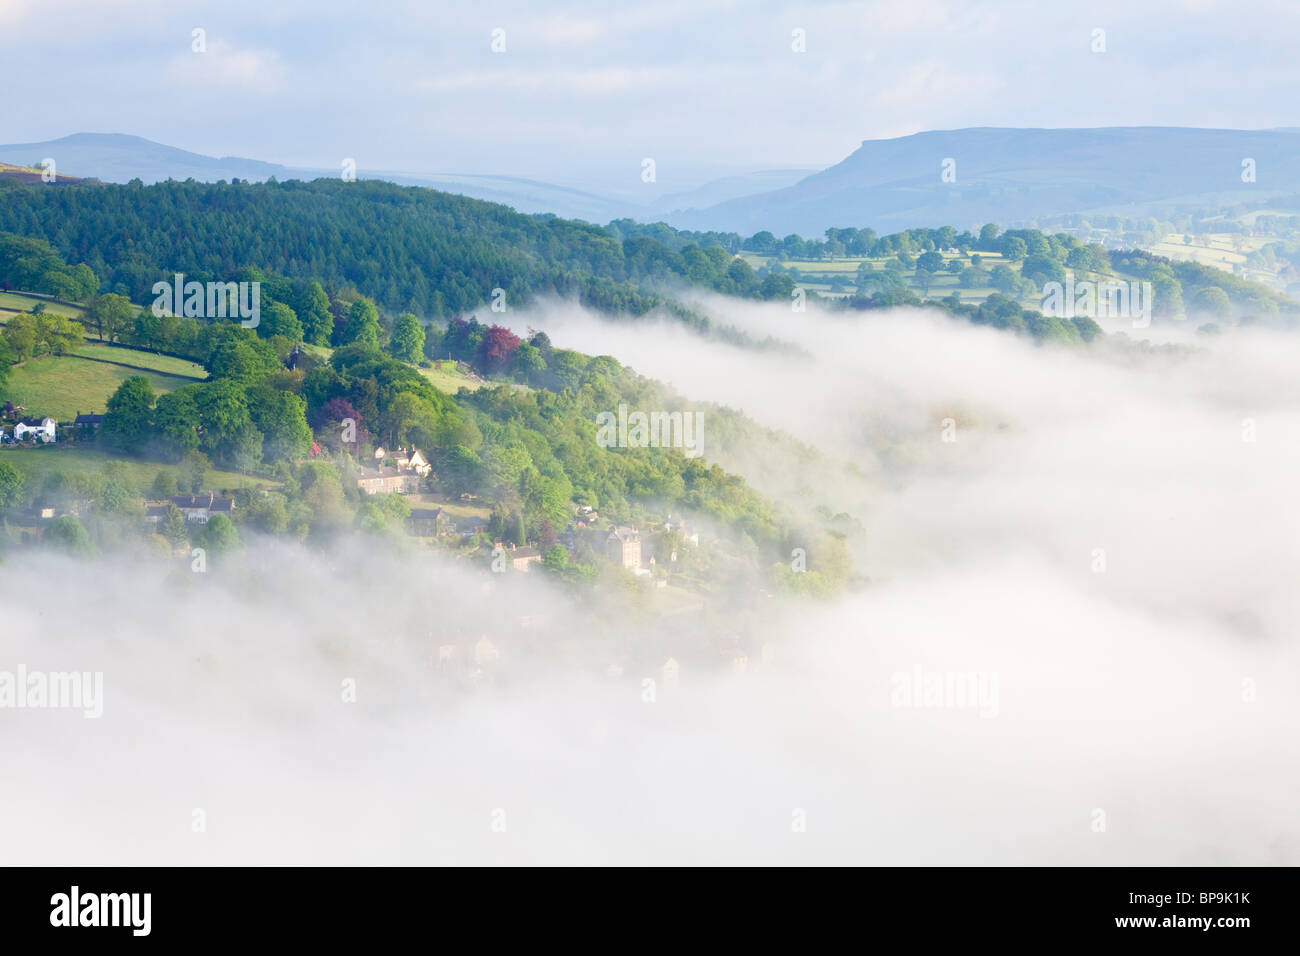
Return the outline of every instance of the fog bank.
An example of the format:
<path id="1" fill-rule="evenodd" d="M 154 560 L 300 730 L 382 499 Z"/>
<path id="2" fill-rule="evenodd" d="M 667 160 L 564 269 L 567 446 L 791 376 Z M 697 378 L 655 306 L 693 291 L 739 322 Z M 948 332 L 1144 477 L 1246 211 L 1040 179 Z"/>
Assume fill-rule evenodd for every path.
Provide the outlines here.
<path id="1" fill-rule="evenodd" d="M 399 560 L 354 547 L 326 556 L 286 547 L 248 554 L 246 568 L 195 575 L 168 568 L 11 557 L 0 578 L 0 667 L 104 672 L 103 717 L 88 720 L 75 710 L 0 710 L 0 743 L 11 771 L 0 782 L 0 863 L 435 863 L 1294 864 L 1300 861 L 1296 620 L 1300 620 L 1300 516 L 1287 505 L 1300 467 L 1300 343 L 1279 334 L 1242 330 L 1200 341 L 1188 355 L 1134 354 L 1110 348 L 1054 350 L 917 309 L 846 317 L 710 301 L 714 315 L 751 332 L 797 340 L 807 357 L 711 343 L 674 324 L 608 323 L 558 305 L 515 320 L 547 331 L 557 346 L 613 356 L 695 400 L 723 403 L 818 450 L 820 463 L 770 461 L 764 490 L 798 509 L 797 483 L 863 525 L 854 549 L 871 586 L 824 603 L 746 595 L 750 614 L 668 617 L 606 599 L 592 615 L 534 574 L 501 580 L 441 560 Z M 745 672 L 719 663 L 715 645 L 724 634 L 748 651 Z M 660 668 L 670 655 L 682 665 L 675 689 Z M 441 646 L 456 646 L 457 667 L 439 658 Z"/>

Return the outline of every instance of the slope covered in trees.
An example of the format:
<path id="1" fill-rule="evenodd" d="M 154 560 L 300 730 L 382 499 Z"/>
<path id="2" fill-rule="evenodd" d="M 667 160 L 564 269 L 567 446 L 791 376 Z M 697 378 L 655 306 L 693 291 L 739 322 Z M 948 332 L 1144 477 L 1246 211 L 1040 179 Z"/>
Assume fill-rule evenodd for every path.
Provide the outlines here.
<path id="1" fill-rule="evenodd" d="M 504 290 L 506 301 L 517 306 L 545 293 L 577 297 L 595 309 L 640 314 L 664 303 L 658 294 L 665 280 L 691 277 L 690 264 L 678 253 L 642 241 L 626 246 L 604 228 L 548 216 L 523 216 L 506 207 L 429 190 L 371 181 L 318 180 L 313 182 L 208 184 L 190 182 L 48 190 L 25 185 L 0 185 L 0 231 L 46 241 L 68 262 L 86 263 L 106 290 L 145 303 L 154 283 L 177 271 L 196 281 L 228 280 L 241 270 L 254 267 L 291 279 L 313 278 L 331 286 L 351 286 L 387 310 L 433 317 L 456 315 L 491 301 L 495 289 Z"/>

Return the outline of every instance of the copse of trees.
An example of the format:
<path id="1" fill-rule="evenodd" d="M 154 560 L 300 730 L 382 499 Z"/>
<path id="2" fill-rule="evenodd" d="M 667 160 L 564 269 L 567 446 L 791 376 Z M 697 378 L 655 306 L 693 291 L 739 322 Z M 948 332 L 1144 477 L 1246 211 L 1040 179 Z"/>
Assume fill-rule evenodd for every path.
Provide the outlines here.
<path id="1" fill-rule="evenodd" d="M 84 330 L 80 324 L 63 315 L 47 311 L 15 314 L 4 327 L 0 348 L 0 384 L 8 373 L 9 366 L 42 354 L 64 355 L 84 340 Z"/>
<path id="2" fill-rule="evenodd" d="M 108 401 L 101 436 L 107 444 L 128 454 L 178 461 L 196 450 L 223 464 L 249 470 L 302 456 L 311 445 L 312 435 L 306 419 L 306 402 L 291 387 L 288 391 L 271 383 L 284 368 L 272 345 L 236 323 L 213 324 L 198 337 L 205 347 L 203 359 L 211 378 L 157 397 L 144 376 L 131 376 L 122 383 Z"/>
<path id="3" fill-rule="evenodd" d="M 77 301 L 93 296 L 101 284 L 93 269 L 85 264 L 69 266 L 45 238 L 28 237 L 0 231 L 0 288 L 7 290 L 16 289 L 47 294 L 58 298 Z M 7 197 L 8 193 L 0 193 L 0 197 Z"/>
<path id="4" fill-rule="evenodd" d="M 113 293 L 106 293 L 96 296 L 92 299 L 82 321 L 92 329 L 101 342 L 116 342 L 130 329 L 138 310 L 126 296 Z"/>
<path id="5" fill-rule="evenodd" d="M 1127 250 L 1111 256 L 1115 267 L 1154 282 L 1157 311 L 1159 315 L 1162 286 L 1167 295 L 1174 288 L 1179 293 L 1179 306 L 1185 302 L 1224 319 L 1234 309 L 1241 313 L 1259 317 L 1281 313 L 1296 314 L 1300 309 L 1294 302 L 1268 288 L 1213 267 L 1190 261 L 1176 261 L 1139 250 Z M 1227 313 L 1223 309 L 1223 298 L 1229 303 Z M 1216 292 L 1208 292 L 1211 288 L 1223 293 L 1222 300 Z"/>

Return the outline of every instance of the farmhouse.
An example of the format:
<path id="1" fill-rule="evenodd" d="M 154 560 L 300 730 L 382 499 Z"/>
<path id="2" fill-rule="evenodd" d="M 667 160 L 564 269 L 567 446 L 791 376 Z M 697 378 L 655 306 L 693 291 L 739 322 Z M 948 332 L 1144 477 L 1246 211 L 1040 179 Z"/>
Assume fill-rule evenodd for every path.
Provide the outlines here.
<path id="1" fill-rule="evenodd" d="M 101 426 L 103 421 L 103 415 L 94 413 L 84 414 L 78 412 L 74 421 L 74 425 L 80 429 L 98 430 Z"/>
<path id="2" fill-rule="evenodd" d="M 52 442 L 56 441 L 57 424 L 54 419 L 47 417 L 38 422 L 30 421 L 20 421 L 14 428 L 14 441 L 23 441 L 30 435 L 33 441 Z"/>
<path id="3" fill-rule="evenodd" d="M 213 491 L 205 494 L 173 496 L 170 500 L 185 516 L 187 520 L 206 524 L 214 515 L 221 514 L 232 518 L 235 505 L 233 499 L 217 497 Z"/>
<path id="4" fill-rule="evenodd" d="M 420 484 L 419 476 L 411 472 L 404 472 L 362 467 L 357 470 L 357 487 L 366 494 L 392 493 L 410 494 L 418 492 Z"/>
<path id="5" fill-rule="evenodd" d="M 605 542 L 605 554 L 608 559 L 624 568 L 634 570 L 640 568 L 641 562 L 641 544 L 639 532 L 629 527 L 615 527 L 610 532 Z"/>
<path id="6" fill-rule="evenodd" d="M 399 449 L 393 457 L 398 471 L 411 471 L 423 478 L 427 476 L 432 472 L 431 466 L 419 450 L 412 449 L 409 453 L 404 449 Z"/>
<path id="7" fill-rule="evenodd" d="M 409 534 L 419 537 L 436 537 L 440 532 L 440 525 L 443 512 L 441 508 L 413 507 L 406 525 Z"/>
<path id="8" fill-rule="evenodd" d="M 536 547 L 524 547 L 511 550 L 510 557 L 512 569 L 518 571 L 529 571 L 531 565 L 540 564 L 542 557 L 541 553 Z"/>

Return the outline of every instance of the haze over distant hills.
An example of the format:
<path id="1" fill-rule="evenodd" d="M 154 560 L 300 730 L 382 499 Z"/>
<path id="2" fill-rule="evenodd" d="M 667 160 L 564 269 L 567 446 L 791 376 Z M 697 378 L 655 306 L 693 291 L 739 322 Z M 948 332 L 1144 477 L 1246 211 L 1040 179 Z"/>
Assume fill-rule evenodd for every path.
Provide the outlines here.
<path id="1" fill-rule="evenodd" d="M 648 202 L 515 176 L 370 170 L 361 167 L 357 176 L 432 188 L 508 205 L 523 213 L 547 213 L 602 224 L 618 218 L 659 218 L 674 210 L 708 206 L 732 198 L 789 186 L 816 169 L 763 170 L 720 178 L 682 192 L 665 195 Z M 29 167 L 48 157 L 55 159 L 60 176 L 94 177 L 106 182 L 124 183 L 137 178 L 148 184 L 169 179 L 208 181 L 239 179 L 259 181 L 274 177 L 280 180 L 339 176 L 340 167 L 295 167 L 239 157 L 211 157 L 124 134 L 79 133 L 48 142 L 0 145 L 0 161 Z"/>
<path id="2" fill-rule="evenodd" d="M 1294 129 L 1247 131 L 1162 127 L 1082 129 L 1022 129 L 982 128 L 926 132 L 900 138 L 868 141 L 840 163 L 784 189 L 743 197 L 672 217 L 671 222 L 680 228 L 750 233 L 766 229 L 778 234 L 818 235 L 831 226 L 871 226 L 882 234 L 912 227 L 975 226 L 988 221 L 1007 225 L 1045 216 L 1093 212 L 1143 217 L 1159 209 L 1191 209 L 1300 191 L 1300 132 Z M 1243 182 L 1243 160 L 1254 159 L 1255 182 Z M 944 161 L 952 159 L 955 181 L 942 181 Z"/>
<path id="3" fill-rule="evenodd" d="M 137 136 L 120 134 L 79 133 L 48 142 L 0 145 L 0 161 L 31 165 L 48 156 L 55 159 L 59 173 L 97 178 L 106 182 L 124 183 L 137 178 L 148 184 L 169 179 L 213 182 L 235 178 L 259 181 L 274 177 L 280 180 L 339 176 L 341 169 L 297 167 L 237 157 L 215 158 L 160 144 Z M 607 197 L 521 178 L 470 175 L 426 176 L 397 172 L 374 172 L 362 169 L 357 172 L 361 178 L 378 178 L 409 185 L 420 185 L 509 205 L 524 213 L 553 212 L 566 217 L 605 222 L 627 213 L 627 205 Z"/>
<path id="4" fill-rule="evenodd" d="M 0 145 L 0 161 L 32 167 L 47 157 L 55 159 L 57 173 L 124 183 L 137 178 L 148 184 L 167 179 L 213 181 L 233 178 L 263 180 L 273 176 L 287 179 L 291 174 L 287 167 L 277 164 L 235 157 L 213 158 L 157 143 L 137 136 L 116 134 L 78 133 L 57 140 L 35 143 Z"/>
<path id="5" fill-rule="evenodd" d="M 1162 127 L 1027 129 L 983 128 L 926 132 L 894 139 L 866 141 L 842 162 L 820 172 L 798 169 L 761 170 L 722 178 L 647 201 L 510 176 L 358 170 L 358 176 L 433 188 L 508 205 L 523 213 L 547 213 L 602 224 L 618 218 L 667 221 L 677 228 L 819 236 L 830 226 L 872 227 L 882 234 L 915 227 L 975 227 L 987 221 L 1010 225 L 1071 213 L 1167 217 L 1174 213 L 1217 208 L 1230 203 L 1300 194 L 1300 128 L 1248 131 Z M 298 168 L 238 157 L 212 158 L 128 135 L 80 133 L 54 141 L 0 146 L 0 161 L 28 166 L 48 156 L 56 159 L 60 174 L 120 182 L 132 180 L 308 179 L 339 176 L 338 168 Z M 1254 181 L 1243 181 L 1243 162 L 1253 159 Z M 942 179 L 946 161 L 951 159 L 952 181 Z"/>

